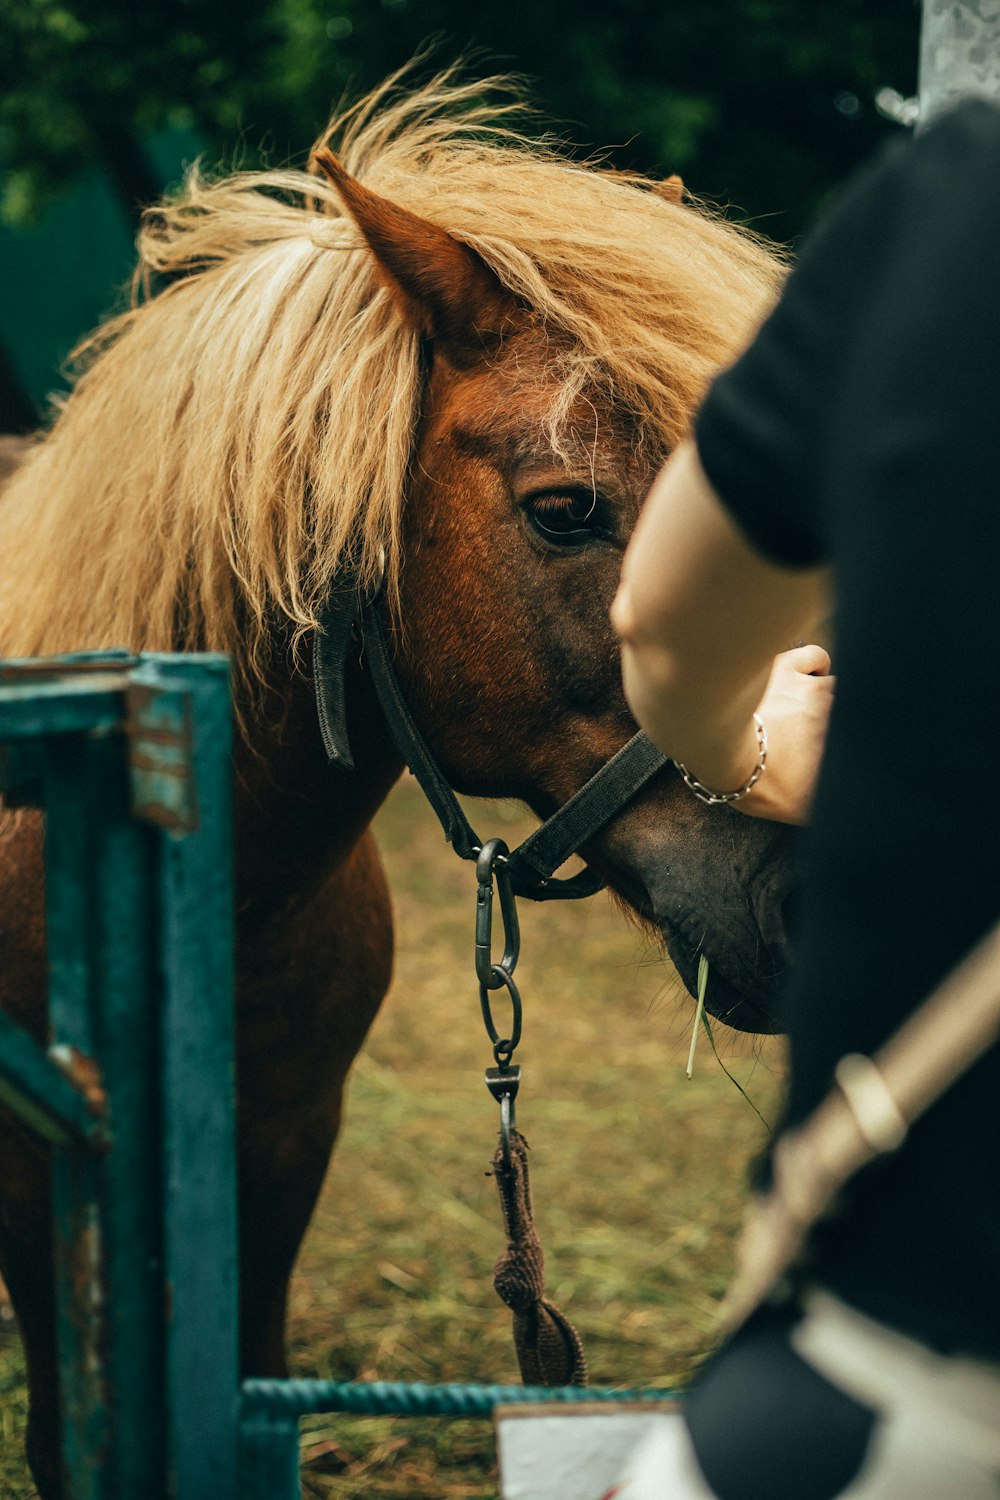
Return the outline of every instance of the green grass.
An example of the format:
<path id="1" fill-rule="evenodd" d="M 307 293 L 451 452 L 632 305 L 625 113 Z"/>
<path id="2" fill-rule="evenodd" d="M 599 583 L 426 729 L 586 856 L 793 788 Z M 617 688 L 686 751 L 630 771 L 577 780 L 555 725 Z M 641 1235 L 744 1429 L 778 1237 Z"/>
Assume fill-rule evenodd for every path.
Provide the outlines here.
<path id="1" fill-rule="evenodd" d="M 730 1272 L 748 1161 L 765 1143 L 762 1124 L 707 1048 L 699 1053 L 690 1082 L 684 1075 L 695 1006 L 651 942 L 601 895 L 586 903 L 521 904 L 522 956 L 518 971 L 525 1011 L 518 1123 L 530 1142 L 536 1219 L 546 1252 L 549 1294 L 583 1333 L 594 1384 L 680 1384 L 711 1346 L 718 1303 Z M 503 1242 L 495 1185 L 485 1173 L 496 1142 L 498 1112 L 481 1076 L 493 1059 L 481 1021 L 472 962 L 475 886 L 473 868 L 456 860 L 411 781 L 395 792 L 377 825 L 396 905 L 398 961 L 393 989 L 352 1078 L 344 1133 L 294 1279 L 288 1329 L 293 1373 L 330 1378 L 517 1381 L 508 1313 L 492 1292 L 491 1271 Z M 318 1417 L 303 1422 L 304 1487 L 315 1500 L 436 1500 L 495 1496 L 492 1435 L 485 1423 Z M 24 1400 L 19 1350 L 0 1322 L 0 1399 L 3 1413 L 0 1495 L 19 1498 L 32 1492 L 20 1455 Z M 757 1048 L 715 1026 L 721 1058 L 764 1116 L 773 1117 L 780 1088 L 781 1049 L 773 1043 Z M 530 822 L 504 806 L 474 806 L 473 823 L 484 836 L 497 832 L 513 844 Z"/>

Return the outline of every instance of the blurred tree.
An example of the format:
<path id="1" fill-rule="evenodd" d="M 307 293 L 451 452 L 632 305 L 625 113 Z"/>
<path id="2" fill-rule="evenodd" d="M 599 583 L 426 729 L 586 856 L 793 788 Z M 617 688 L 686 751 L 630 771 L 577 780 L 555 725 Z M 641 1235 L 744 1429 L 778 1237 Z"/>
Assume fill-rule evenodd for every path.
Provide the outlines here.
<path id="1" fill-rule="evenodd" d="M 31 425 L 35 402 L 51 387 L 57 365 L 76 337 L 112 302 L 141 205 L 155 198 L 185 156 L 201 149 L 210 165 L 300 162 L 339 99 L 359 94 L 411 59 L 433 35 L 438 43 L 425 72 L 473 49 L 477 70 L 511 69 L 526 74 L 546 122 L 586 149 L 606 149 L 613 164 L 662 173 L 679 171 L 692 191 L 735 208 L 773 238 L 794 240 L 832 187 L 896 127 L 878 113 L 877 91 L 915 92 L 920 10 L 914 0 L 642 0 L 509 0 L 493 6 L 462 0 L 243 0 L 235 7 L 208 0 L 0 0 L 0 224 L 22 228 L 45 221 L 37 236 L 0 234 L 0 274 L 22 276 L 56 238 L 77 257 L 62 263 L 62 307 L 51 279 L 31 303 L 19 287 L 0 284 L 0 428 Z M 109 182 L 122 212 L 120 229 L 111 222 L 100 180 Z M 45 215 L 61 197 L 68 212 Z"/>
<path id="2" fill-rule="evenodd" d="M 242 87 L 253 85 L 243 61 L 255 57 L 257 33 L 270 6 L 263 0 L 242 0 L 238 27 L 224 20 L 224 8 L 201 0 L 140 0 L 0 0 L 0 159 L 4 167 L 2 210 L 9 222 L 24 222 L 77 176 L 83 166 L 97 162 L 105 169 L 130 217 L 162 188 L 141 144 L 148 133 L 172 124 L 198 122 L 210 141 L 238 123 Z"/>
<path id="3" fill-rule="evenodd" d="M 1 203 L 6 219 L 21 222 L 74 177 L 82 161 L 99 157 L 130 213 L 160 188 L 141 144 L 153 131 L 178 125 L 194 129 L 213 158 L 300 159 L 340 95 L 365 89 L 413 55 L 432 32 L 439 36 L 438 60 L 449 59 L 471 45 L 531 77 L 542 109 L 584 142 L 611 147 L 616 163 L 684 174 L 696 191 L 736 203 L 780 238 L 797 235 L 827 190 L 892 129 L 873 105 L 879 87 L 914 92 L 919 22 L 917 0 L 912 0 L 696 0 L 509 0 L 501 7 L 471 6 L 468 0 L 242 0 L 238 8 L 194 0 L 0 0 L 0 159 L 6 168 Z"/>

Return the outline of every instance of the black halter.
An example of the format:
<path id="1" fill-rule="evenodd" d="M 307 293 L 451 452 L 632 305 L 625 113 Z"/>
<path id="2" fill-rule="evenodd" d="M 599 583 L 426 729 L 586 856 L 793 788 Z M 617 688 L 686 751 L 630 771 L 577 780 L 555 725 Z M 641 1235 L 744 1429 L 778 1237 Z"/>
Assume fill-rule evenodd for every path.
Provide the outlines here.
<path id="1" fill-rule="evenodd" d="M 364 641 L 366 662 L 392 739 L 426 795 L 456 853 L 465 860 L 476 860 L 484 844 L 472 828 L 411 715 L 388 654 L 377 597 L 360 598 L 356 589 L 345 585 L 333 591 L 319 624 L 314 650 L 314 678 L 321 735 L 331 763 L 343 769 L 353 769 L 347 732 L 343 685 L 345 658 L 355 627 L 360 628 Z M 604 827 L 669 759 L 640 731 L 559 809 L 505 858 L 512 892 L 532 900 L 577 899 L 595 894 L 605 884 L 589 866 L 571 878 L 555 879 L 553 872 L 597 831 Z"/>

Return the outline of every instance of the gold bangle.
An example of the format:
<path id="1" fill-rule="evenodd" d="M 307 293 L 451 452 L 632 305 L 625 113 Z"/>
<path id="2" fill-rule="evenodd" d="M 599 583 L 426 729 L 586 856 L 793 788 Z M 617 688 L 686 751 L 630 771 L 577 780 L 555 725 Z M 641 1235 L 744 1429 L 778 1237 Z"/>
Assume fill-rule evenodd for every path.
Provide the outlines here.
<path id="1" fill-rule="evenodd" d="M 736 802 L 745 797 L 757 782 L 766 769 L 767 741 L 766 729 L 762 720 L 758 714 L 754 712 L 753 717 L 758 747 L 758 753 L 756 765 L 750 778 L 742 787 L 730 792 L 717 792 L 706 786 L 690 773 L 684 764 L 675 760 L 674 764 L 681 775 L 685 784 L 701 801 L 710 806 L 724 805 Z"/>

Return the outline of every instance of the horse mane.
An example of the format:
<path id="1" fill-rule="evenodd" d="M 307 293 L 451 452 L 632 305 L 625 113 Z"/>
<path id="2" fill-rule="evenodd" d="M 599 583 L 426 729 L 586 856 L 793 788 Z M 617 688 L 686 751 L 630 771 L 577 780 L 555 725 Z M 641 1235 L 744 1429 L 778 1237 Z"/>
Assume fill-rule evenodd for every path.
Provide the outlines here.
<path id="1" fill-rule="evenodd" d="M 84 341 L 75 354 L 79 372 L 49 431 L 37 442 L 0 499 L 0 655 L 29 655 L 114 645 L 137 650 L 228 650 L 245 682 L 264 676 L 275 638 L 302 640 L 345 556 L 367 582 L 384 573 L 393 596 L 399 572 L 401 516 L 422 392 L 420 345 L 331 186 L 317 175 L 295 170 L 245 171 L 211 182 L 195 167 L 180 190 L 145 215 L 131 305 Z M 472 243 L 501 279 L 556 332 L 558 392 L 549 421 L 554 445 L 576 396 L 599 387 L 632 412 L 653 443 L 676 444 L 712 372 L 737 354 L 776 295 L 783 265 L 772 249 L 700 206 L 669 201 L 650 180 L 574 160 L 552 139 L 532 140 L 521 129 L 521 95 L 509 79 L 463 82 L 453 69 L 410 91 L 399 74 L 329 124 L 320 143 L 333 145 L 348 170 L 377 191 Z"/>

